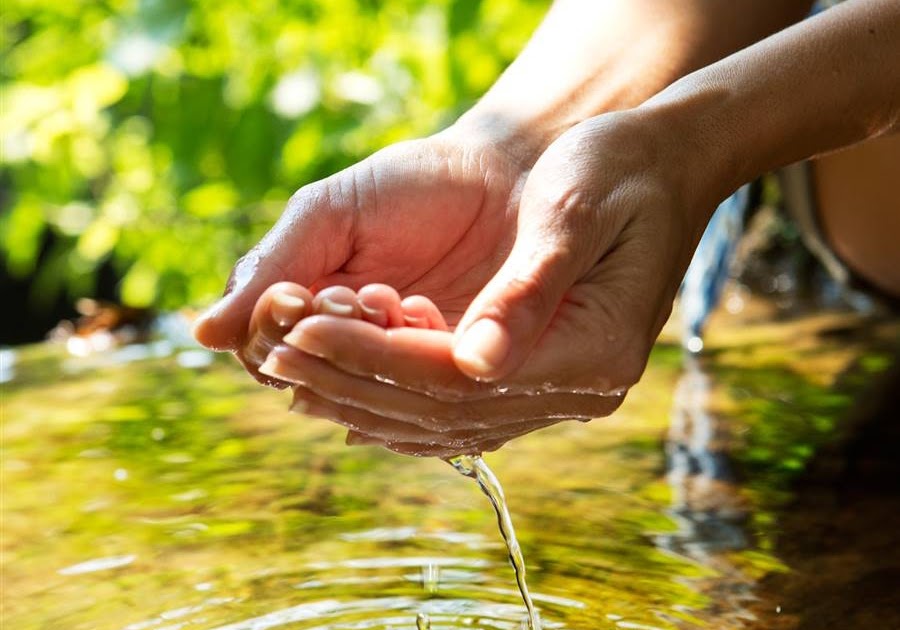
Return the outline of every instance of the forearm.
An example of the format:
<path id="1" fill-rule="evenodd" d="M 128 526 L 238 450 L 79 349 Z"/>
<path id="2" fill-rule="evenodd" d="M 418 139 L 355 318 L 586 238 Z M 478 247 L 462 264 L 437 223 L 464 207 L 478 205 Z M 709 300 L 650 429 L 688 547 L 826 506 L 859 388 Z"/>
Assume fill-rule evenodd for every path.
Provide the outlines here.
<path id="1" fill-rule="evenodd" d="M 464 124 L 482 128 L 522 146 L 523 150 L 538 153 L 570 126 L 601 113 L 636 106 L 686 74 L 754 42 L 798 20 L 809 10 L 810 0 L 566 0 L 557 0 L 525 49 L 478 104 L 460 120 Z"/>
<path id="2" fill-rule="evenodd" d="M 679 140 L 672 140 L 695 155 L 707 173 L 714 173 L 720 196 L 760 174 L 777 167 L 900 129 L 900 3 L 895 0 L 851 0 L 686 77 L 646 103 L 642 109 L 662 127 L 670 130 Z"/>

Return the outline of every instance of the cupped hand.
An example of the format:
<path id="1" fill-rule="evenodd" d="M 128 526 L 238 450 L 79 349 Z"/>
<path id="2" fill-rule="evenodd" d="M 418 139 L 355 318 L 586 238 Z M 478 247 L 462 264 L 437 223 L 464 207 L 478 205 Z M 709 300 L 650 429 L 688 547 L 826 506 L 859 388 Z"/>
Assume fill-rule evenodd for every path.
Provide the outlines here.
<path id="1" fill-rule="evenodd" d="M 390 284 L 404 294 L 427 294 L 453 324 L 504 261 L 514 241 L 518 194 L 533 161 L 488 140 L 485 134 L 451 129 L 429 138 L 396 144 L 339 173 L 300 189 L 291 199 L 283 215 L 261 242 L 235 265 L 225 297 L 200 318 L 193 329 L 199 342 L 213 349 L 234 351 L 250 373 L 265 383 L 276 384 L 256 371 L 267 350 L 258 341 L 271 335 L 260 334 L 252 314 L 262 293 L 273 283 L 287 280 L 310 288 L 313 293 L 326 286 L 338 284 L 354 288 L 376 281 Z"/>
<path id="2" fill-rule="evenodd" d="M 635 110 L 593 118 L 571 129 L 551 145 L 535 164 L 522 191 L 513 245 L 502 265 L 487 282 L 482 274 L 471 280 L 484 283 L 453 332 L 401 328 L 385 330 L 370 323 L 325 316 L 303 319 L 271 354 L 265 370 L 274 377 L 295 384 L 295 401 L 311 412 L 331 418 L 350 428 L 352 443 L 378 443 L 404 453 L 442 456 L 495 449 L 514 437 L 566 418 L 589 419 L 610 414 L 621 402 L 625 391 L 639 379 L 656 336 L 667 318 L 682 277 L 708 217 L 725 192 L 712 185 L 714 169 L 691 168 L 703 157 L 696 147 L 654 115 Z"/>

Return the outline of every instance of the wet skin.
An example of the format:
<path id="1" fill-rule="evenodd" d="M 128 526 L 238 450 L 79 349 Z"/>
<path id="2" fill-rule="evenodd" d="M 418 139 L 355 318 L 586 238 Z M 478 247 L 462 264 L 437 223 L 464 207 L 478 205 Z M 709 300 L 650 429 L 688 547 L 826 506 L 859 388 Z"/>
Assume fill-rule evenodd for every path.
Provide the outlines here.
<path id="1" fill-rule="evenodd" d="M 246 366 L 261 365 L 254 371 L 260 381 L 278 387 L 294 387 L 294 411 L 320 416 L 349 428 L 348 444 L 376 444 L 404 454 L 441 457 L 494 450 L 511 439 L 558 421 L 553 405 L 559 402 L 560 394 L 513 396 L 519 406 L 509 405 L 507 391 L 501 400 L 495 400 L 497 386 L 471 381 L 455 370 L 441 374 L 420 373 L 416 375 L 423 388 L 443 377 L 452 379 L 442 398 L 437 388 L 428 395 L 392 386 L 392 377 L 410 379 L 416 367 L 402 361 L 403 374 L 392 373 L 389 362 L 379 366 L 378 345 L 388 343 L 416 351 L 423 339 L 449 336 L 449 328 L 439 310 L 427 297 L 415 295 L 402 299 L 394 289 L 384 284 L 367 285 L 356 292 L 344 286 L 327 287 L 315 295 L 296 283 L 282 282 L 272 286 L 259 298 L 253 313 L 246 344 L 238 354 Z M 351 347 L 352 357 L 368 356 L 370 360 L 349 382 L 345 373 L 317 354 L 316 335 L 340 334 L 348 326 L 355 328 L 354 340 L 370 338 L 373 354 Z M 466 405 L 455 392 L 464 384 L 477 405 Z M 610 407 L 617 405 L 621 397 L 615 396 L 609 398 Z M 390 417 L 378 412 L 390 408 Z M 441 347 L 439 339 L 432 348 Z"/>
<path id="2" fill-rule="evenodd" d="M 606 416 L 618 407 L 623 393 L 641 377 L 650 349 L 666 318 L 698 239 L 715 207 L 739 185 L 781 165 L 900 130 L 900 67 L 896 63 L 900 33 L 900 6 L 893 0 L 861 0 L 839 5 L 679 79 L 638 106 L 628 97 L 612 105 L 630 108 L 585 118 L 611 106 L 603 96 L 580 102 L 590 71 L 557 85 L 546 76 L 552 103 L 519 98 L 531 59 L 544 68 L 545 51 L 528 50 L 478 106 L 445 132 L 422 140 L 397 144 L 334 176 L 301 189 L 275 227 L 235 269 L 230 293 L 199 321 L 194 333 L 204 346 L 237 351 L 252 373 L 265 357 L 265 372 L 280 381 L 301 383 L 361 433 L 383 437 L 389 446 L 425 455 L 433 446 L 470 452 L 493 447 L 542 423 Z M 389 282 L 405 293 L 427 294 L 456 328 L 452 331 L 407 327 L 387 329 L 353 317 L 318 315 L 302 318 L 269 355 L 248 320 L 261 292 L 284 278 L 319 290 L 336 283 L 358 288 L 374 281 Z M 410 442 L 381 428 L 431 430 L 412 448 L 396 447 Z M 687 47 L 709 48 L 708 32 L 688 27 Z M 563 28 L 548 40 L 565 41 L 570 35 Z M 559 3 L 573 11 L 594 3 Z M 623 77 L 642 75 L 626 62 Z M 444 438 L 460 431 L 462 443 Z M 546 43 L 548 31 L 540 31 L 535 38 Z"/>

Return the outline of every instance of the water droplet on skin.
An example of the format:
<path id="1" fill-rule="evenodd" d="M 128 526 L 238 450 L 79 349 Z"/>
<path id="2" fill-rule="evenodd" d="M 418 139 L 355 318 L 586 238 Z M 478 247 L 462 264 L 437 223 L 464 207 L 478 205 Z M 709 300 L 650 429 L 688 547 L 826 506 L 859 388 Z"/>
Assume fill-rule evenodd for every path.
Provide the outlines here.
<path id="1" fill-rule="evenodd" d="M 418 613 L 416 620 L 416 624 L 417 630 L 430 630 L 431 626 L 429 617 L 423 613 Z"/>
<path id="2" fill-rule="evenodd" d="M 128 471 L 123 468 L 119 468 L 114 471 L 113 476 L 115 480 L 120 481 L 124 481 L 128 479 L 129 475 Z"/>
<path id="3" fill-rule="evenodd" d="M 398 382 L 386 376 L 378 374 L 374 374 L 374 379 L 379 382 L 382 383 L 394 386 L 398 386 Z"/>
<path id="4" fill-rule="evenodd" d="M 234 270 L 233 276 L 230 278 L 229 294 L 245 287 L 256 274 L 260 261 L 260 255 L 255 254 L 248 254 L 242 258 Z"/>

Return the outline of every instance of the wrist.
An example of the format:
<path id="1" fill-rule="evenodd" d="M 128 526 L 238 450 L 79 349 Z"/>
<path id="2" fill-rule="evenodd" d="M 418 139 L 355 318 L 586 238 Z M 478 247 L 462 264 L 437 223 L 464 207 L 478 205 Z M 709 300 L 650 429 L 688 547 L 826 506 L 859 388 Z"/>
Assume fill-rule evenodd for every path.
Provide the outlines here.
<path id="1" fill-rule="evenodd" d="M 547 116 L 526 122 L 505 111 L 476 106 L 464 114 L 452 125 L 441 133 L 443 135 L 462 140 L 466 143 L 499 151 L 522 170 L 529 170 L 548 146 L 572 124 L 562 125 Z"/>
<path id="2" fill-rule="evenodd" d="M 636 109 L 640 117 L 662 143 L 666 160 L 676 160 L 671 163 L 683 173 L 687 197 L 695 201 L 698 211 L 708 213 L 737 188 L 760 174 L 752 147 L 765 143 L 765 138 L 742 137 L 740 122 L 733 114 L 741 110 L 740 97 L 735 90 L 714 85 L 709 86 L 688 77 L 677 82 Z"/>

